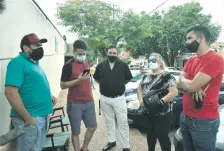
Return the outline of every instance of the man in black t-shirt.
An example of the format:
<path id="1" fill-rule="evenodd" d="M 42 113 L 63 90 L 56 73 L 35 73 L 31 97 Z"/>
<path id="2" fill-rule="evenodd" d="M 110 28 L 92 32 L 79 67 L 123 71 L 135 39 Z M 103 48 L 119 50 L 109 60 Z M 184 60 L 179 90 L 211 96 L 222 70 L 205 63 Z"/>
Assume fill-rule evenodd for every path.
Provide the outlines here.
<path id="1" fill-rule="evenodd" d="M 125 84 L 129 82 L 132 78 L 132 75 L 127 64 L 123 62 L 119 59 L 117 57 L 117 49 L 114 47 L 112 47 L 108 49 L 108 53 L 107 55 L 108 59 L 100 63 L 97 67 L 94 75 L 94 79 L 99 83 L 101 96 L 100 97 L 101 105 L 102 109 L 105 119 L 107 130 L 108 139 L 108 143 L 103 149 L 103 151 L 107 151 L 116 146 L 115 127 L 115 115 L 117 120 L 118 126 L 118 131 L 119 139 L 120 139 L 123 150 L 124 151 L 130 151 L 129 140 L 129 129 L 127 117 L 127 107 L 125 98 L 124 94 L 125 90 Z"/>

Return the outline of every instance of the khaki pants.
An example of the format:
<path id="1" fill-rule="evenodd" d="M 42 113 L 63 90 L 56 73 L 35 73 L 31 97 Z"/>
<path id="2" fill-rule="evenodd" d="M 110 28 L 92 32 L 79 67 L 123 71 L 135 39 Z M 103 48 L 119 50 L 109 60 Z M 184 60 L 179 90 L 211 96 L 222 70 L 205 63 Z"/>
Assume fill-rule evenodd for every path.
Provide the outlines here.
<path id="1" fill-rule="evenodd" d="M 112 142 L 116 141 L 115 130 L 115 115 L 117 120 L 118 135 L 118 139 L 120 142 L 122 148 L 130 148 L 129 141 L 129 129 L 127 115 L 127 106 L 126 101 L 124 96 L 122 96 L 115 98 L 111 98 L 101 95 L 100 99 L 101 103 L 102 112 L 103 112 L 107 129 L 108 141 L 108 142 Z"/>

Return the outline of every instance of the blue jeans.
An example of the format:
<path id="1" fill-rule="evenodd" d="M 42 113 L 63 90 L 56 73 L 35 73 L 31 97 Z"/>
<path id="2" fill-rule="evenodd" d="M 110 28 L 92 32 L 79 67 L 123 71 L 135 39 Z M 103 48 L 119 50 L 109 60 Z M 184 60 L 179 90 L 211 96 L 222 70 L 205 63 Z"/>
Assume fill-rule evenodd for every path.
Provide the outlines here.
<path id="1" fill-rule="evenodd" d="M 187 151 L 215 151 L 216 139 L 217 134 L 220 124 L 220 118 L 212 119 L 202 119 L 189 117 L 181 113 L 180 125 L 180 129 L 183 137 L 184 146 Z"/>
<path id="2" fill-rule="evenodd" d="M 49 121 L 49 120 L 48 116 L 43 116 L 39 117 L 36 117 L 36 124 L 34 125 L 29 125 L 24 127 L 24 134 L 19 137 L 18 140 L 18 146 L 20 151 L 42 151 L 43 146 L 45 141 L 48 129 Z M 24 126 L 24 120 L 17 116 L 15 117 L 11 117 L 14 127 L 20 126 Z"/>

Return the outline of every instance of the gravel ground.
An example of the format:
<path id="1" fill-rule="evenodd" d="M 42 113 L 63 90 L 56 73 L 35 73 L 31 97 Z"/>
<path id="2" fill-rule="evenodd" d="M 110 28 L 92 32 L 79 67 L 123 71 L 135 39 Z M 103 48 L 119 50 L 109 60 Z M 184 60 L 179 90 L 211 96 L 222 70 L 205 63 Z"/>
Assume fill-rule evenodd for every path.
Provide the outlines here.
<path id="1" fill-rule="evenodd" d="M 96 113 L 97 117 L 98 127 L 94 134 L 92 141 L 90 142 L 89 149 L 91 151 L 101 151 L 104 146 L 106 145 L 107 141 L 106 129 L 103 116 L 98 114 L 99 113 L 98 111 L 99 107 L 98 104 L 99 93 L 98 88 L 94 90 L 93 89 L 94 100 L 95 98 L 96 109 Z M 147 151 L 147 146 L 146 137 L 140 133 L 137 129 L 131 128 L 130 129 L 130 142 L 131 150 L 134 151 Z M 84 136 L 85 130 L 83 123 L 82 123 L 80 139 L 81 143 L 82 144 Z M 67 91 L 62 91 L 59 96 L 59 100 L 66 100 L 66 97 Z M 110 151 L 122 151 L 122 149 L 118 146 L 120 145 L 118 139 L 117 142 L 117 147 L 116 147 Z M 156 150 L 156 151 L 160 151 L 161 150 L 158 142 L 157 141 Z M 170 132 L 170 137 L 173 141 L 173 138 L 174 132 Z M 71 143 L 70 144 L 70 150 L 68 151 L 74 151 L 74 150 Z M 172 151 L 174 151 L 173 144 L 172 142 Z"/>

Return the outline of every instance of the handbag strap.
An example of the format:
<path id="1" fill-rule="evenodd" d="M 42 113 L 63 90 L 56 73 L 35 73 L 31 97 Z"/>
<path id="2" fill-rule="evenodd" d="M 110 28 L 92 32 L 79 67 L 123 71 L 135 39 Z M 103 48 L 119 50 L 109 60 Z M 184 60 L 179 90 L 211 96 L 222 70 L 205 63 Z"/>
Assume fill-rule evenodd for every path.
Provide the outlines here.
<path id="1" fill-rule="evenodd" d="M 163 75 L 165 72 L 163 72 L 163 73 L 156 77 L 150 85 L 149 90 L 151 90 L 151 89 L 155 84 Z"/>

